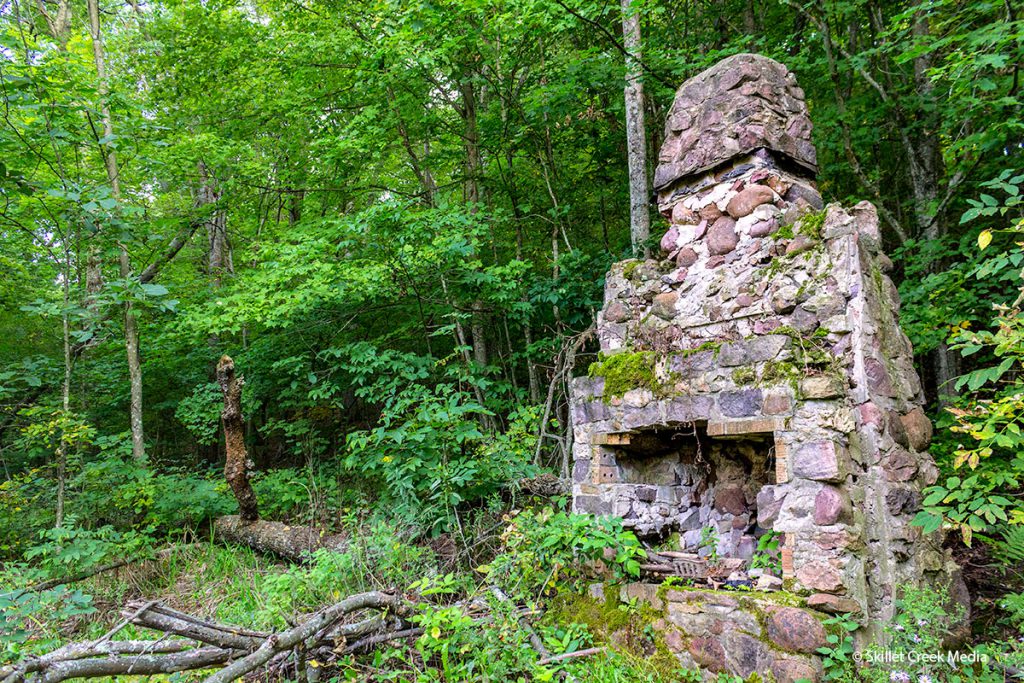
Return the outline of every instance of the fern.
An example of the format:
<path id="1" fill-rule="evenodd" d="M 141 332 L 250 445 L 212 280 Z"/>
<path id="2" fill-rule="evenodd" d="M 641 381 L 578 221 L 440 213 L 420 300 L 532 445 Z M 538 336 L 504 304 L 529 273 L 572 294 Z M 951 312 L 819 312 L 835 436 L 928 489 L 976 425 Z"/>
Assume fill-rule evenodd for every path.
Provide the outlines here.
<path id="1" fill-rule="evenodd" d="M 994 557 L 1004 564 L 1012 566 L 1019 566 L 1019 563 L 1024 563 L 1024 526 L 1006 526 L 1001 530 L 1002 540 L 993 539 Z"/>

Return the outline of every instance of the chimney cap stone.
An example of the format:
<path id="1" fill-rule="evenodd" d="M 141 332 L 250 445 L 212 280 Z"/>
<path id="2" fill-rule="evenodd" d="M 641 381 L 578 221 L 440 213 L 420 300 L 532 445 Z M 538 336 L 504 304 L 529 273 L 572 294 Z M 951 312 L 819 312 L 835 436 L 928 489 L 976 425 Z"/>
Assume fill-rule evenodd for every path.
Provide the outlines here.
<path id="1" fill-rule="evenodd" d="M 761 148 L 765 148 L 791 162 L 812 178 L 817 174 L 816 151 L 811 141 L 811 124 L 802 89 L 798 86 L 794 75 L 782 63 L 758 54 L 744 53 L 728 57 L 683 83 L 677 92 L 666 123 L 665 136 L 654 178 L 654 189 L 659 192 L 682 178 L 705 173 L 735 158 L 747 155 Z"/>

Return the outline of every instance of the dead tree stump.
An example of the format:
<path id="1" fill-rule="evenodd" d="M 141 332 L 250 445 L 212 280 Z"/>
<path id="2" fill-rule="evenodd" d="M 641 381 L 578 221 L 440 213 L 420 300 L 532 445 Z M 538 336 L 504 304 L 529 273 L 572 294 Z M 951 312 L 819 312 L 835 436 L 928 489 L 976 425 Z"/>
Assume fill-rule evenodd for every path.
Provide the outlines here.
<path id="1" fill-rule="evenodd" d="M 225 354 L 218 363 L 216 373 L 224 398 L 224 406 L 221 416 L 225 437 L 226 456 L 225 469 L 225 476 L 239 504 L 240 517 L 242 521 L 254 521 L 259 519 L 257 500 L 249 480 L 249 471 L 253 466 L 247 455 L 244 437 L 244 426 L 241 405 L 241 394 L 245 378 L 236 374 L 233 360 Z"/>

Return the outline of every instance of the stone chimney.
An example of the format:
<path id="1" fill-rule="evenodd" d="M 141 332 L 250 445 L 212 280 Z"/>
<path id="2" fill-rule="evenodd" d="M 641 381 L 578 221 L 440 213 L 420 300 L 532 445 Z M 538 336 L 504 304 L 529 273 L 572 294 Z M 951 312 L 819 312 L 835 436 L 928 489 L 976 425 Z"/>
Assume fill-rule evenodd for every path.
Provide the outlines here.
<path id="1" fill-rule="evenodd" d="M 661 241 L 661 258 L 619 262 L 609 271 L 597 329 L 603 356 L 573 385 L 574 457 L 574 507 L 577 511 L 621 516 L 640 536 L 677 545 L 678 552 L 709 553 L 707 538 L 715 537 L 719 556 L 748 562 L 760 537 L 772 531 L 782 540 L 782 573 L 786 588 L 825 608 L 854 611 L 865 625 L 890 619 L 899 586 L 927 583 L 952 587 L 954 596 L 963 599 L 963 585 L 938 533 L 927 535 L 910 523 L 921 506 L 921 489 L 937 480 L 937 469 L 927 451 L 933 429 L 922 409 L 922 387 L 912 364 L 912 347 L 898 323 L 899 296 L 888 274 L 893 264 L 882 252 L 878 216 L 871 203 L 825 207 L 815 184 L 817 161 L 804 94 L 784 65 L 760 55 L 742 54 L 726 59 L 681 85 L 671 109 L 655 175 L 658 209 L 670 224 Z"/>

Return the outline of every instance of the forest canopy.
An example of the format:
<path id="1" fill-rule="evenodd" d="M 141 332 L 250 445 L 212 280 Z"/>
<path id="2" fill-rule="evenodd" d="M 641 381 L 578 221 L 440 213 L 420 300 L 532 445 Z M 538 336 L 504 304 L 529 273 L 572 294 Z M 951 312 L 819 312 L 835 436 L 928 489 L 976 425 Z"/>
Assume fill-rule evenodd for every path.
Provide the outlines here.
<path id="1" fill-rule="evenodd" d="M 478 0 L 210 1 L 0 0 L 0 591 L 0 668 L 74 640 L 97 638 L 120 620 L 100 604 L 169 593 L 188 576 L 246 596 L 212 616 L 270 634 L 347 593 L 387 587 L 466 597 L 485 568 L 518 581 L 505 598 L 520 605 L 585 587 L 583 563 L 604 557 L 597 540 L 611 548 L 615 572 L 637 573 L 636 540 L 616 522 L 572 515 L 564 483 L 571 475 L 573 432 L 568 383 L 599 359 L 593 328 L 610 264 L 656 251 L 667 224 L 653 204 L 650 183 L 676 88 L 730 54 L 756 52 L 786 64 L 805 91 L 818 155 L 818 188 L 827 203 L 874 202 L 932 421 L 940 480 L 925 493 L 916 525 L 947 531 L 957 554 L 972 561 L 976 643 L 1019 639 L 1024 618 L 1020 563 L 1024 555 L 1024 327 L 1021 323 L 1024 215 L 1024 9 L 1007 0 L 694 0 Z M 489 673 L 466 652 L 504 652 L 505 640 L 446 611 L 430 612 L 417 650 L 389 650 L 386 679 L 351 652 L 337 655 L 363 680 L 543 680 L 527 635 L 518 629 L 517 655 L 493 655 Z M 229 462 L 251 472 L 258 516 L 350 542 L 284 566 L 270 555 L 210 541 L 214 519 L 239 512 Z M 554 655 L 599 645 L 563 604 L 542 635 Z M 588 665 L 594 680 L 676 680 L 610 650 Z M 159 568 L 130 580 L 65 585 L 63 579 L 115 563 L 144 561 Z M 227 387 L 216 371 L 222 355 L 235 363 L 240 452 L 225 440 Z M 177 606 L 202 613 L 209 595 Z M 536 500 L 538 480 L 555 488 Z M 518 611 L 499 623 L 516 631 Z M 643 639 L 631 631 L 624 652 Z"/>

